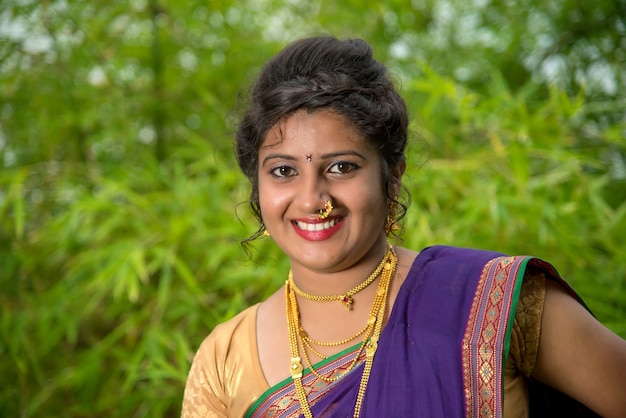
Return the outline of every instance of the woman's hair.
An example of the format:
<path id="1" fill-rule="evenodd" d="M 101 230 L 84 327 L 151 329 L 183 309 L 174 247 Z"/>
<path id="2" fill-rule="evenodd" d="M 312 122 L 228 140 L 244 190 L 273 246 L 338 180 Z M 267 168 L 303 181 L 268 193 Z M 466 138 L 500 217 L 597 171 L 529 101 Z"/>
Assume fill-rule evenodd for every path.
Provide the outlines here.
<path id="1" fill-rule="evenodd" d="M 238 127 L 236 135 L 236 152 L 239 166 L 251 182 L 252 188 L 249 202 L 255 216 L 262 222 L 258 191 L 258 157 L 260 148 L 269 130 L 280 121 L 300 110 L 311 112 L 320 109 L 329 110 L 346 118 L 369 143 L 379 151 L 383 165 L 383 185 L 387 200 L 397 206 L 395 221 L 403 217 L 407 206 L 399 202 L 396 195 L 391 196 L 392 171 L 404 162 L 408 128 L 408 116 L 405 103 L 388 76 L 386 67 L 374 59 L 372 49 L 366 41 L 359 39 L 339 40 L 329 35 L 302 39 L 291 43 L 266 63 L 253 87 L 249 105 Z M 256 238 L 264 231 L 262 223 L 260 228 L 248 241 Z"/>

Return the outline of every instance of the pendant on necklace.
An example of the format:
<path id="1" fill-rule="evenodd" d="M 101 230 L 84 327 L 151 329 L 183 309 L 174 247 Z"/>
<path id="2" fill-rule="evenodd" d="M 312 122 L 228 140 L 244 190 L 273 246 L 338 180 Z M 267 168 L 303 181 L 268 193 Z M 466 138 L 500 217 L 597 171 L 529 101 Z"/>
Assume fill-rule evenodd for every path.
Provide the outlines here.
<path id="1" fill-rule="evenodd" d="M 300 357 L 292 357 L 291 360 L 291 364 L 290 371 L 293 379 L 297 379 L 302 378 L 302 374 L 303 368 Z"/>
<path id="2" fill-rule="evenodd" d="M 366 345 L 366 356 L 369 357 L 373 357 L 377 349 L 378 345 L 378 337 L 373 335 Z"/>
<path id="3" fill-rule="evenodd" d="M 352 309 L 353 299 L 351 296 L 345 295 L 341 300 L 341 301 L 344 305 L 345 310 L 347 311 L 351 311 Z"/>

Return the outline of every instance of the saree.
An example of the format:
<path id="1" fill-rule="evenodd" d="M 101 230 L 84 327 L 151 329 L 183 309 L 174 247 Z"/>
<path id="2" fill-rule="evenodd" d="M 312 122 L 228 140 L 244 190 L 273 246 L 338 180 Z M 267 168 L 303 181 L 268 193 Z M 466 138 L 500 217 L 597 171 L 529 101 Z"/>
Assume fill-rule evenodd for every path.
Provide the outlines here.
<path id="1" fill-rule="evenodd" d="M 443 246 L 425 248 L 415 260 L 397 296 L 387 324 L 380 337 L 361 411 L 362 417 L 503 417 L 503 378 L 513 323 L 524 275 L 528 267 L 541 270 L 547 279 L 557 282 L 576 299 L 581 300 L 562 279 L 551 265 L 538 259 L 526 256 L 512 257 L 489 251 Z M 303 380 L 314 417 L 352 417 L 363 368 L 362 363 L 338 381 L 328 384 L 305 370 Z M 276 416 L 286 417 L 301 416 L 291 379 L 287 379 L 264 393 L 248 411 L 247 417 Z M 566 406 L 574 416 L 595 416 L 588 409 L 565 396 L 550 390 L 537 383 L 531 386 L 531 417 L 550 407 L 562 412 Z M 314 368 L 323 375 L 350 363 L 358 351 L 352 348 L 317 364 Z"/>

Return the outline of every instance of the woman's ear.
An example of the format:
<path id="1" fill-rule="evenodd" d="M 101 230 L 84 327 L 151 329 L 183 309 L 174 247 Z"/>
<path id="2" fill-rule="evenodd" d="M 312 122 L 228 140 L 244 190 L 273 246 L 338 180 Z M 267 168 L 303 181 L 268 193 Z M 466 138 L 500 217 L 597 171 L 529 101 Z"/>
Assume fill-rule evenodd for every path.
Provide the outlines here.
<path id="1" fill-rule="evenodd" d="M 401 189 L 402 181 L 402 177 L 406 169 L 406 162 L 402 161 L 392 168 L 391 173 L 390 184 L 390 188 L 391 196 L 395 197 L 399 195 Z"/>

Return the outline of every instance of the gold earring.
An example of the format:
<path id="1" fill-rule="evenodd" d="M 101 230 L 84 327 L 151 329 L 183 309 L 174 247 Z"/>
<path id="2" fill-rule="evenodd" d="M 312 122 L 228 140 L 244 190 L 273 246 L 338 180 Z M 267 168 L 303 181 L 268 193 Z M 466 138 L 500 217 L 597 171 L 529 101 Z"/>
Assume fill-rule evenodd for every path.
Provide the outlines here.
<path id="1" fill-rule="evenodd" d="M 264 228 L 262 235 L 265 237 L 271 237 L 271 235 L 266 228 L 265 230 Z"/>
<path id="2" fill-rule="evenodd" d="M 396 216 L 397 204 L 397 198 L 389 203 L 389 208 L 384 229 L 387 236 L 389 236 L 393 233 L 399 230 L 399 228 L 395 221 Z"/>

